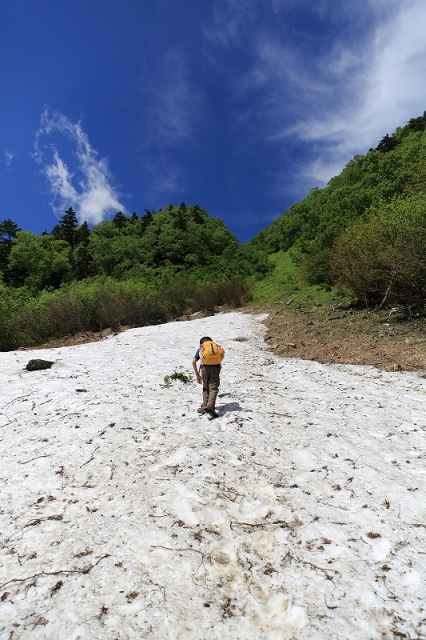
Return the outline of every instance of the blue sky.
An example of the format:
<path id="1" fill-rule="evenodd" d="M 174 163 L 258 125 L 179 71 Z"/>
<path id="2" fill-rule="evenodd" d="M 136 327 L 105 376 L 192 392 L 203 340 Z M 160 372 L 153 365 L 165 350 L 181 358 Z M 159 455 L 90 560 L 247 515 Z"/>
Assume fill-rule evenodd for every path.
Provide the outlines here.
<path id="1" fill-rule="evenodd" d="M 357 153 L 364 153 L 384 136 L 426 110 L 426 0 L 103 0 L 1 0 L 0 5 L 0 140 L 1 220 L 11 218 L 22 228 L 38 234 L 52 229 L 63 212 L 71 205 L 81 219 L 93 224 L 112 217 L 118 209 L 128 214 L 183 202 L 204 206 L 211 216 L 221 217 L 242 242 L 248 240 L 316 185 L 323 186 Z"/>

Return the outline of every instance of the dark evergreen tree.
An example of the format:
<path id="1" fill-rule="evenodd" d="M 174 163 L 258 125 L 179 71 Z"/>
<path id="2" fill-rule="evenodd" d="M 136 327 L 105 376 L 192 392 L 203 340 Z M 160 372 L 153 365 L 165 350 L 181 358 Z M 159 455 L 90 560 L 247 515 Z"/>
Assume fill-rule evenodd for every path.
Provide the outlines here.
<path id="1" fill-rule="evenodd" d="M 84 221 L 82 225 L 76 229 L 76 244 L 82 244 L 87 246 L 89 242 L 90 238 L 90 229 L 89 229 L 87 221 Z"/>
<path id="2" fill-rule="evenodd" d="M 18 231 L 20 231 L 17 224 L 10 219 L 7 219 L 0 223 L 0 242 L 4 242 L 5 240 L 9 242 L 15 238 Z"/>
<path id="3" fill-rule="evenodd" d="M 148 226 L 152 223 L 154 210 L 152 212 L 149 210 L 145 210 L 145 214 L 141 217 L 140 222 L 141 234 L 142 236 Z"/>
<path id="4" fill-rule="evenodd" d="M 121 211 L 120 211 L 115 214 L 115 215 L 112 221 L 118 229 L 120 229 L 124 228 L 128 219 Z"/>
<path id="5" fill-rule="evenodd" d="M 3 277 L 6 283 L 13 281 L 13 278 L 8 266 L 9 258 L 13 240 L 15 239 L 17 234 L 20 230 L 17 224 L 10 219 L 7 219 L 0 223 L 0 270 L 3 274 Z"/>
<path id="6" fill-rule="evenodd" d="M 403 132 L 407 134 L 414 131 L 422 131 L 426 129 L 426 111 L 424 111 L 423 115 L 417 118 L 413 118 L 409 120 L 409 121 L 405 127 L 403 127 Z"/>
<path id="7" fill-rule="evenodd" d="M 76 248 L 72 255 L 73 275 L 79 280 L 83 279 L 91 275 L 90 271 L 91 265 L 91 258 L 89 248 L 91 232 L 86 221 L 84 221 L 82 225 L 76 229 L 76 235 L 75 240 Z"/>
<path id="8" fill-rule="evenodd" d="M 175 221 L 174 225 L 176 229 L 178 229 L 182 231 L 186 231 L 187 230 L 186 207 L 185 203 L 182 202 L 175 214 Z"/>
<path id="9" fill-rule="evenodd" d="M 76 245 L 77 238 L 77 234 L 78 220 L 75 212 L 70 206 L 69 208 L 61 218 L 60 217 L 59 224 L 52 229 L 52 234 L 56 239 L 65 240 L 69 244 L 72 250 L 74 250 Z"/>
<path id="10" fill-rule="evenodd" d="M 400 142 L 399 140 L 394 137 L 387 134 L 386 134 L 379 143 L 375 150 L 382 153 L 386 153 L 396 148 L 396 147 Z"/>
<path id="11" fill-rule="evenodd" d="M 203 210 L 196 204 L 193 208 L 192 206 L 192 211 L 193 219 L 196 224 L 203 224 L 206 220 L 206 215 L 204 214 L 203 216 Z"/>

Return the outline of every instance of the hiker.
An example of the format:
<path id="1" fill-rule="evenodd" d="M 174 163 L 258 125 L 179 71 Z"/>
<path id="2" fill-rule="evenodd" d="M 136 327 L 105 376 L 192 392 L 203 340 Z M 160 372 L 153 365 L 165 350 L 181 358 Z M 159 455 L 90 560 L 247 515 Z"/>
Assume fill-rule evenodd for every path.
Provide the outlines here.
<path id="1" fill-rule="evenodd" d="M 198 384 L 203 384 L 203 398 L 202 405 L 197 409 L 198 413 L 202 414 L 206 412 L 215 417 L 218 416 L 215 409 L 216 400 L 218 393 L 220 382 L 220 373 L 225 352 L 223 348 L 215 343 L 210 337 L 206 336 L 200 339 L 200 346 L 193 357 L 192 364 Z M 198 368 L 198 362 L 200 362 L 200 366 Z"/>

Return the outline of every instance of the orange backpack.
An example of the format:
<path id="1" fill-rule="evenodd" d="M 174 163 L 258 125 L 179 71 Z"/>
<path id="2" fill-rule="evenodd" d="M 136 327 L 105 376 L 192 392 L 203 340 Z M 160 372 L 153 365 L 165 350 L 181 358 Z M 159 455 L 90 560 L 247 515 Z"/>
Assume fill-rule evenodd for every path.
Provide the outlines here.
<path id="1" fill-rule="evenodd" d="M 223 359 L 225 354 L 225 350 L 213 341 L 205 341 L 200 347 L 200 358 L 202 363 L 206 365 L 217 365 L 221 363 Z"/>

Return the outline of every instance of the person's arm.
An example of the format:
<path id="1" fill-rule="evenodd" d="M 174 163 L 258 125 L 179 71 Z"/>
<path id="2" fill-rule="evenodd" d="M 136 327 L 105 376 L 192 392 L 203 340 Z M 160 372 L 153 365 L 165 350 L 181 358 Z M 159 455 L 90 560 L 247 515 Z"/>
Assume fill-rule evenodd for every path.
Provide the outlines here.
<path id="1" fill-rule="evenodd" d="M 225 355 L 225 350 L 224 348 L 220 346 L 219 348 L 221 355 L 221 360 L 223 360 L 223 359 Z M 222 367 L 222 362 L 219 365 L 219 370 L 221 373 Z"/>
<path id="2" fill-rule="evenodd" d="M 197 359 L 195 358 L 193 358 L 192 363 L 193 369 L 198 383 L 200 384 L 202 383 L 202 379 L 197 365 Z"/>

